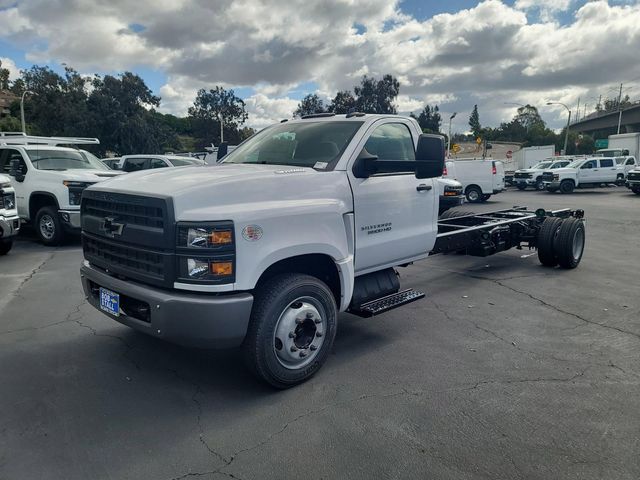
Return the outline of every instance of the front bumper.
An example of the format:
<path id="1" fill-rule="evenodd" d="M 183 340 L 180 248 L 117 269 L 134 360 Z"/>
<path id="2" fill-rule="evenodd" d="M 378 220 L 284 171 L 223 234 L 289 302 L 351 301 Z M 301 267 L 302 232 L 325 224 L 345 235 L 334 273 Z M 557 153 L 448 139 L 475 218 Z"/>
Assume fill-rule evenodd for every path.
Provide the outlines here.
<path id="1" fill-rule="evenodd" d="M 625 186 L 630 189 L 635 189 L 640 188 L 640 180 L 628 180 L 625 182 Z"/>
<path id="2" fill-rule="evenodd" d="M 247 330 L 253 302 L 253 295 L 245 293 L 210 295 L 180 292 L 155 288 L 128 280 L 122 280 L 101 271 L 84 260 L 80 270 L 82 283 L 85 295 L 90 304 L 114 320 L 144 333 L 184 346 L 202 348 L 231 348 L 241 345 Z M 121 313 L 116 317 L 101 310 L 99 292 L 100 286 L 120 295 Z M 142 319 L 138 307 L 145 305 L 147 314 Z"/>
<path id="3" fill-rule="evenodd" d="M 518 185 L 534 186 L 537 184 L 536 180 L 532 178 L 514 178 L 513 184 Z"/>
<path id="4" fill-rule="evenodd" d="M 62 209 L 58 211 L 58 212 L 63 225 L 66 231 L 80 232 L 81 227 L 81 223 L 80 210 L 66 210 Z"/>
<path id="5" fill-rule="evenodd" d="M 439 197 L 439 214 L 449 209 L 462 205 L 464 201 L 464 195 L 447 196 L 441 195 Z"/>
<path id="6" fill-rule="evenodd" d="M 544 181 L 545 187 L 548 188 L 552 188 L 559 189 L 561 183 L 559 180 L 556 180 L 552 181 Z"/>
<path id="7" fill-rule="evenodd" d="M 18 234 L 20 227 L 20 221 L 19 216 L 5 217 L 0 215 L 0 239 L 6 239 L 14 236 Z"/>

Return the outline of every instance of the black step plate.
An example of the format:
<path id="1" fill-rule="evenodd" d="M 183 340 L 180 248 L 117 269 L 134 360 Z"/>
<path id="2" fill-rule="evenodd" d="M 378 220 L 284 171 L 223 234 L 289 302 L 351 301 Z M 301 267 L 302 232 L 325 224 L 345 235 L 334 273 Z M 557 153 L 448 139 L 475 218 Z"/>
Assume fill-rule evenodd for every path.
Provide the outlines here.
<path id="1" fill-rule="evenodd" d="M 350 309 L 349 312 L 362 317 L 372 317 L 407 304 L 425 297 L 425 293 L 417 291 L 413 289 L 408 289 L 367 302 L 357 307 Z"/>

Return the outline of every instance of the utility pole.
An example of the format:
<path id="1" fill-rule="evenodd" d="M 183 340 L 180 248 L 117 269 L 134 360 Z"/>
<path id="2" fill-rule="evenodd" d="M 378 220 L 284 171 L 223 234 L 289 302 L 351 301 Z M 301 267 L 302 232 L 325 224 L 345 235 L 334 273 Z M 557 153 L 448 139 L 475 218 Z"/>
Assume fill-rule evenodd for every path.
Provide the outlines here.
<path id="1" fill-rule="evenodd" d="M 580 107 L 580 97 L 578 97 L 576 113 L 576 117 L 574 121 L 577 122 L 579 121 Z"/>
<path id="2" fill-rule="evenodd" d="M 451 130 L 452 120 L 457 114 L 457 112 L 455 112 L 450 116 L 449 120 L 448 137 L 447 157 L 448 158 L 450 158 L 451 150 Z"/>
<path id="3" fill-rule="evenodd" d="M 220 143 L 222 143 L 224 142 L 223 135 L 223 120 L 222 113 L 219 113 L 218 118 L 219 116 L 220 126 Z"/>
<path id="4" fill-rule="evenodd" d="M 621 98 L 623 86 L 621 82 L 620 87 L 618 101 L 618 107 L 619 115 L 617 129 L 617 134 L 621 133 L 620 132 L 621 123 L 622 115 L 621 102 Z"/>
<path id="5" fill-rule="evenodd" d="M 24 108 L 24 103 L 25 97 L 28 93 L 33 95 L 35 93 L 30 91 L 26 90 L 22 93 L 20 106 L 21 116 L 21 123 L 22 133 L 26 133 L 25 119 Z"/>

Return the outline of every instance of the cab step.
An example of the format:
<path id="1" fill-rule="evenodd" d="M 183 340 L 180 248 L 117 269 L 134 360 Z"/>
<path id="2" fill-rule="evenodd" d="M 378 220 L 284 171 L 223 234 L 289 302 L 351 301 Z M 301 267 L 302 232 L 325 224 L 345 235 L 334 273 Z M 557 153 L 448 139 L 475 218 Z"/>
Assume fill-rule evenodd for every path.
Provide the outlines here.
<path id="1" fill-rule="evenodd" d="M 425 293 L 417 291 L 413 289 L 407 289 L 402 291 L 369 301 L 358 306 L 350 309 L 349 312 L 362 317 L 370 317 L 381 314 L 425 297 Z"/>

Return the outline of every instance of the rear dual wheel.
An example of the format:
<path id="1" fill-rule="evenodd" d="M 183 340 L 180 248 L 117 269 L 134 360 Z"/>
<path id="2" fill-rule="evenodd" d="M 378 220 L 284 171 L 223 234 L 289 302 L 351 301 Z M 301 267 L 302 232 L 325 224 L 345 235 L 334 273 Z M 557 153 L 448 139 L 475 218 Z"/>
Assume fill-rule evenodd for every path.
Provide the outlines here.
<path id="1" fill-rule="evenodd" d="M 553 267 L 559 264 L 561 268 L 571 269 L 577 267 L 580 262 L 584 252 L 585 240 L 585 225 L 583 221 L 579 219 L 573 218 L 562 219 L 553 217 L 548 217 L 544 221 L 542 226 L 538 234 L 538 256 L 541 263 L 546 266 Z"/>
<path id="2" fill-rule="evenodd" d="M 6 240 L 4 241 L 0 240 L 0 255 L 6 255 L 11 249 L 13 245 L 13 241 L 11 240 Z"/>

